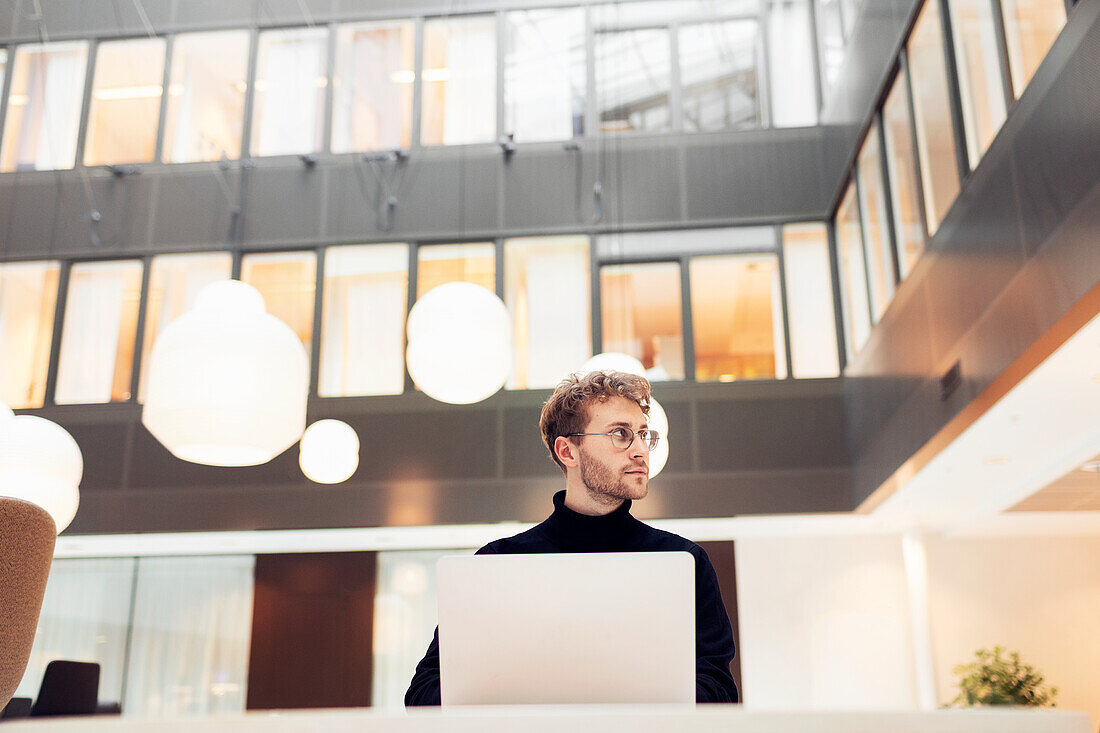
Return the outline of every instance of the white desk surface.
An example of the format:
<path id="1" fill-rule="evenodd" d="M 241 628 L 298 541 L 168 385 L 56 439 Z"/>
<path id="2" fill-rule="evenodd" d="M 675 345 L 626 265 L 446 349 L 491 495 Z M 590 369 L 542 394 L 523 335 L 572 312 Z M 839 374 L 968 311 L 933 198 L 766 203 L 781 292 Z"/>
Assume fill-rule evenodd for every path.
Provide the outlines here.
<path id="1" fill-rule="evenodd" d="M 699 706 L 553 706 L 429 708 L 406 712 L 366 708 L 339 710 L 299 710 L 167 719 L 108 716 L 11 720 L 0 723 L 0 733 L 52 733 L 112 732 L 189 733 L 194 730 L 215 733 L 368 733 L 384 731 L 388 733 L 502 733 L 506 731 L 588 733 L 712 733 L 1094 733 L 1087 713 L 1046 709 L 994 709 L 940 710 L 932 712 L 788 712 L 747 710 L 737 705 L 705 705 Z"/>

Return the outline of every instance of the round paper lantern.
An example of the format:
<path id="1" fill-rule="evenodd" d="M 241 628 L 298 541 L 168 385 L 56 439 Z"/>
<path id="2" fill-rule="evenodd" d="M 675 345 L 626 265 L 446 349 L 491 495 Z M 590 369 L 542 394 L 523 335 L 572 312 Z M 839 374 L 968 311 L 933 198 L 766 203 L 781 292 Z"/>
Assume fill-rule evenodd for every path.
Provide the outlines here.
<path id="1" fill-rule="evenodd" d="M 265 310 L 263 296 L 254 288 L 238 280 L 215 282 L 200 291 L 194 308 L 170 323 L 156 340 L 149 361 L 147 395 L 142 417 L 143 424 L 174 455 L 186 461 L 217 466 L 245 466 L 265 463 L 297 442 L 305 427 L 310 362 L 300 341 L 291 328 Z"/>
<path id="2" fill-rule="evenodd" d="M 483 400 L 495 393 L 504 385 L 512 366 L 511 323 L 505 305 L 497 296 L 484 288 L 470 283 L 456 282 L 437 286 L 419 299 L 410 312 L 407 328 L 408 337 L 407 362 L 409 373 L 418 387 L 432 398 L 445 403 L 468 404 Z"/>
<path id="3" fill-rule="evenodd" d="M 26 415 L 13 416 L 10 410 L 0 411 L 0 494 L 28 501 L 44 508 L 52 517 L 59 533 L 67 527 L 75 515 L 79 501 L 78 487 L 82 477 L 83 463 L 81 451 L 75 440 L 65 429 L 53 422 L 36 416 Z"/>
<path id="4" fill-rule="evenodd" d="M 315 483 L 329 484 L 341 483 L 353 475 L 359 464 L 360 441 L 354 429 L 345 422 L 332 419 L 324 419 L 311 424 L 303 433 L 300 444 L 299 464 L 304 474 Z"/>
<path id="5" fill-rule="evenodd" d="M 603 352 L 588 359 L 582 366 L 580 370 L 580 374 L 587 374 L 594 371 L 617 371 L 641 376 L 645 376 L 645 369 L 641 361 L 632 356 L 616 352 Z"/>

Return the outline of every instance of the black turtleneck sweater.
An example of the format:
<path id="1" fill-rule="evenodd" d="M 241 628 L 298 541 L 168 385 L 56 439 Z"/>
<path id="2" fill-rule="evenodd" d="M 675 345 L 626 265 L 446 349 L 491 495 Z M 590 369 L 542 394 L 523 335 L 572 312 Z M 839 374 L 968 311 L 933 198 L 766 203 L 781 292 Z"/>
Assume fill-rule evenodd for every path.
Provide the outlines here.
<path id="1" fill-rule="evenodd" d="M 527 531 L 509 538 L 497 540 L 478 550 L 477 554 L 521 554 L 593 552 L 688 551 L 695 557 L 696 579 L 696 655 L 697 702 L 738 702 L 738 693 L 728 667 L 735 653 L 732 630 L 721 596 L 715 572 L 705 552 L 696 544 L 680 536 L 650 527 L 631 516 L 629 500 L 613 512 L 602 516 L 582 515 L 564 505 L 565 491 L 553 495 L 554 511 L 548 519 Z M 438 628 L 424 657 L 418 665 L 405 698 L 406 706 L 441 704 L 438 635 Z"/>

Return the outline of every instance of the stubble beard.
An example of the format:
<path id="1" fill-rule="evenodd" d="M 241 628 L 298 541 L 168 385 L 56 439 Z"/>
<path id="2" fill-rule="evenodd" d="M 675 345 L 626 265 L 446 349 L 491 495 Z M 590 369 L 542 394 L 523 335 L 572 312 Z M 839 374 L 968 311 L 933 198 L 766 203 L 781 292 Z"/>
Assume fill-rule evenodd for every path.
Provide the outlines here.
<path id="1" fill-rule="evenodd" d="M 648 491 L 647 487 L 648 477 L 645 478 L 638 489 L 632 489 L 621 475 L 617 475 L 610 469 L 595 459 L 589 458 L 582 453 L 580 457 L 581 480 L 588 490 L 590 495 L 594 501 L 602 505 L 617 505 L 623 501 L 644 498 Z"/>

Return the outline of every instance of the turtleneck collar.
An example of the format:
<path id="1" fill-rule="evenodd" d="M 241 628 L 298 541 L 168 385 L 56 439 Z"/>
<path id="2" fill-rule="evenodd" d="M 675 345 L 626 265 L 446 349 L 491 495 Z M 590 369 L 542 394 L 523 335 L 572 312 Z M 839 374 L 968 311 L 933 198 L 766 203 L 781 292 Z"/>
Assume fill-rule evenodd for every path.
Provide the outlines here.
<path id="1" fill-rule="evenodd" d="M 552 515 L 542 524 L 550 540 L 565 552 L 590 552 L 625 550 L 625 544 L 640 523 L 630 515 L 631 501 L 625 499 L 622 505 L 606 515 L 592 516 L 579 513 L 565 506 L 565 490 L 556 493 L 553 498 L 554 510 Z"/>

